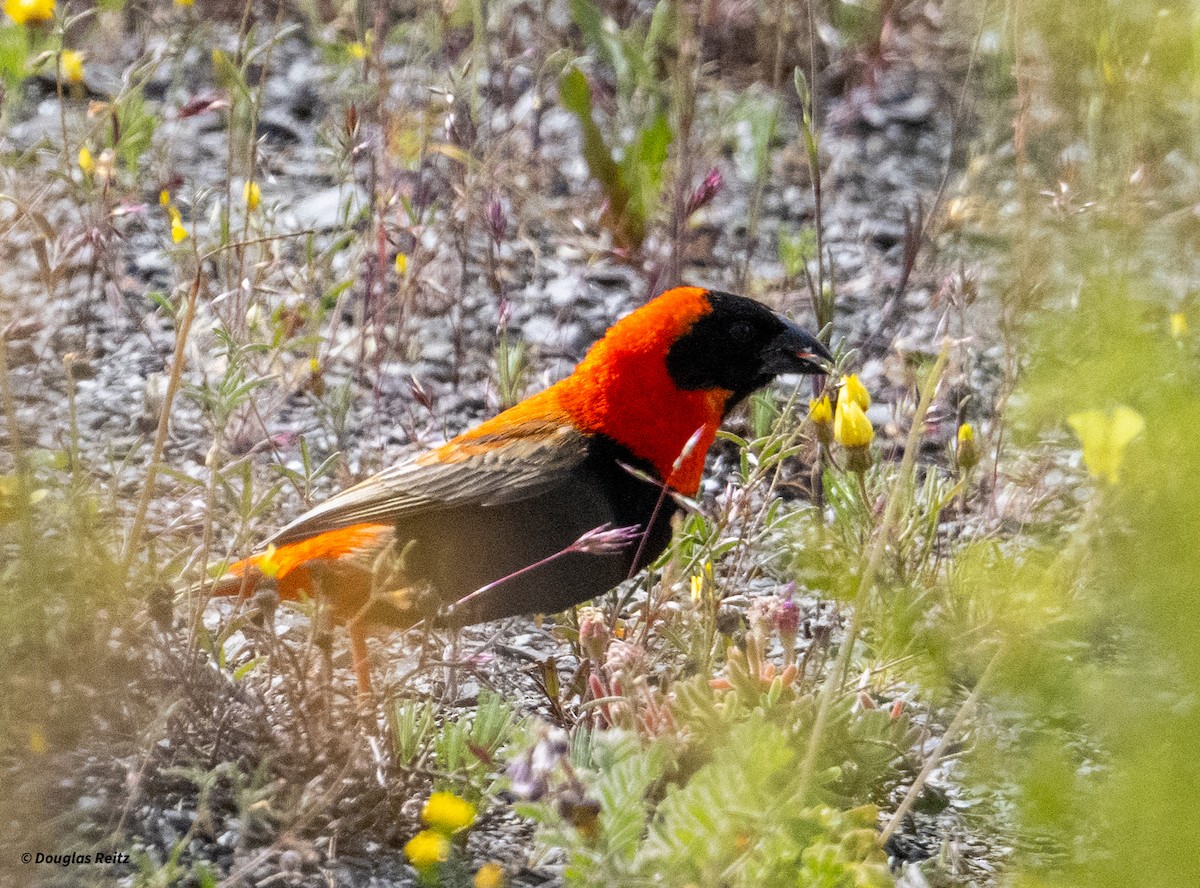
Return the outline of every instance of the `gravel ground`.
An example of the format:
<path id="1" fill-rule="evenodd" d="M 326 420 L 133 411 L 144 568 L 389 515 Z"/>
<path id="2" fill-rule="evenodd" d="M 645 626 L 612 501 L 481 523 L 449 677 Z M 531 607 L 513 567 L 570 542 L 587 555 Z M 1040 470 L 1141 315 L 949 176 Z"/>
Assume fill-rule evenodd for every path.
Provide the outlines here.
<path id="1" fill-rule="evenodd" d="M 255 476 L 266 482 L 273 462 L 298 468 L 302 435 L 318 460 L 344 449 L 346 465 L 315 482 L 316 497 L 498 410 L 494 359 L 500 322 L 532 348 L 529 391 L 563 375 L 605 328 L 655 289 L 653 266 L 619 261 L 598 226 L 599 199 L 581 162 L 576 119 L 551 103 L 540 109 L 536 149 L 531 122 L 539 98 L 537 80 L 519 72 L 504 83 L 486 82 L 480 121 L 509 224 L 496 260 L 501 299 L 481 257 L 487 253 L 487 231 L 448 218 L 398 245 L 411 253 L 409 299 L 368 337 L 370 249 L 332 251 L 328 273 L 353 280 L 319 349 L 324 390 L 347 387 L 349 407 L 339 424 L 322 415 L 305 355 L 255 371 L 274 377 L 234 419 L 222 440 L 222 459 L 249 458 Z M 147 102 L 164 116 L 150 150 L 155 166 L 181 180 L 144 182 L 142 202 L 112 222 L 115 237 L 101 245 L 92 238 L 98 227 L 54 173 L 64 123 L 75 144 L 89 125 L 82 98 L 60 103 L 45 81 L 31 82 L 27 112 L 0 134 L 0 149 L 30 157 L 19 177 L 6 165 L 2 190 L 36 200 L 44 228 L 0 204 L 0 296 L 20 432 L 25 445 L 59 451 L 69 437 L 67 356 L 74 371 L 80 448 L 91 475 L 115 494 L 113 509 L 133 511 L 163 394 L 175 330 L 148 294 L 170 291 L 176 280 L 157 192 L 167 183 L 198 234 L 216 221 L 192 212 L 206 189 L 224 187 L 228 131 L 220 113 L 180 116 L 183 101 L 213 91 L 208 49 L 196 46 L 182 66 L 163 65 L 146 85 Z M 255 747 L 277 749 L 284 705 L 306 706 L 314 724 L 360 720 L 351 700 L 258 696 L 172 650 L 168 635 L 130 668 L 149 671 L 125 705 L 184 690 L 183 701 L 154 750 L 104 740 L 57 758 L 53 786 L 32 782 L 24 791 L 57 797 L 80 838 L 97 838 L 117 823 L 151 859 L 192 830 L 188 854 L 207 858 L 239 884 L 366 885 L 382 888 L 413 883 L 399 850 L 415 819 L 406 785 L 387 784 L 369 741 L 377 731 L 364 721 L 362 736 L 325 739 L 272 764 L 309 796 L 352 799 L 352 812 L 332 801 L 293 835 L 243 834 L 233 798 L 214 797 L 202 812 L 193 783 L 167 767 L 191 750 L 219 762 L 225 755 L 253 772 Z M 909 384 L 908 357 L 936 351 L 947 313 L 935 298 L 945 270 L 923 258 L 897 297 L 904 276 L 906 218 L 932 207 L 946 177 L 955 175 L 952 139 L 959 61 L 933 22 L 911 15 L 894 36 L 897 61 L 877 72 L 875 87 L 855 86 L 832 65 L 820 85 L 826 245 L 836 267 L 838 310 L 834 340 L 861 351 L 856 366 L 876 398 L 871 414 L 885 442 L 898 442 L 897 398 Z M 295 310 L 313 296 L 304 256 L 330 250 L 369 195 L 377 173 L 367 161 L 346 165 L 329 143 L 360 87 L 349 67 L 296 36 L 273 49 L 259 130 L 263 206 L 279 231 L 314 231 L 310 237 L 281 242 L 255 281 L 264 302 Z M 463 645 L 488 651 L 451 691 L 433 671 L 407 679 L 409 693 L 427 690 L 468 711 L 482 686 L 495 687 L 526 711 L 546 710 L 535 678 L 538 662 L 554 657 L 571 669 L 565 646 L 526 619 L 467 631 Z M 779 291 L 778 233 L 814 222 L 814 203 L 791 115 L 784 116 L 749 278 L 752 290 L 812 324 L 805 294 Z M 703 213 L 691 237 L 684 280 L 735 290 L 752 195 L 733 149 L 717 163 L 729 184 Z M 950 843 L 969 861 L 962 884 L 987 882 L 988 854 L 962 825 L 951 772 L 934 780 L 951 795 L 936 813 L 920 813 L 892 848 L 899 859 L 925 857 Z M 472 833 L 472 856 L 504 860 L 520 884 L 555 882 L 556 862 L 530 859 L 529 826 L 502 808 Z M 205 490 L 165 477 L 150 512 L 151 531 L 164 546 L 201 553 Z M 214 436 L 194 398 L 177 400 L 165 456 L 172 471 L 204 479 Z M 228 322 L 239 294 L 217 294 L 202 307 L 189 348 L 185 383 L 198 388 L 219 378 L 225 365 L 211 331 L 218 317 Z M 388 47 L 391 96 L 416 108 L 449 74 Z M 454 192 L 453 168 L 435 158 L 416 176 L 397 173 L 386 189 L 409 197 Z M 127 37 L 90 65 L 88 87 L 102 98 L 142 46 Z M 419 663 L 420 640 L 411 635 L 386 639 L 373 651 L 389 682 L 407 674 Z M 1000 351 L 977 317 L 970 382 L 986 395 L 999 379 Z M 277 637 L 303 647 L 311 637 L 306 618 L 280 611 Z M 717 449 L 703 495 L 709 499 L 723 488 L 733 452 Z M 279 496 L 277 517 L 302 508 L 301 492 L 287 485 Z M 712 92 L 718 105 L 743 98 L 732 79 Z M 951 416 L 930 431 L 937 447 L 955 427 Z M 339 642 L 332 657 L 347 689 L 346 657 Z M 219 517 L 216 538 L 226 540 L 235 522 Z M 0 428 L 0 460 L 9 458 L 8 428 Z M 232 32 L 216 29 L 218 43 L 232 49 Z M 262 642 L 241 637 L 246 658 Z M 214 606 L 207 617 L 215 626 L 225 612 Z M 383 137 L 364 125 L 364 142 Z"/>

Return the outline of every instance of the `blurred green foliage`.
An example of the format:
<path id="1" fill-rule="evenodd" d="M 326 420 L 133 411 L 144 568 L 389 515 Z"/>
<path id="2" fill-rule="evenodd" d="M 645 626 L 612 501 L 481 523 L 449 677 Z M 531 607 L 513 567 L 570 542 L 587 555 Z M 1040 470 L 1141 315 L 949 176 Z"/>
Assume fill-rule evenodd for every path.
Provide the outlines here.
<path id="1" fill-rule="evenodd" d="M 997 254 L 997 284 L 1021 333 L 1027 365 L 1007 418 L 1023 447 L 1076 447 L 1065 434 L 1068 417 L 1083 411 L 1133 410 L 1146 426 L 1125 448 L 1116 484 L 1093 467 L 1074 504 L 1057 516 L 1058 537 L 1048 540 L 1029 534 L 970 548 L 959 556 L 951 588 L 958 602 L 992 600 L 982 618 L 1008 646 L 997 680 L 1004 707 L 1024 724 L 1016 744 L 1000 743 L 980 760 L 988 779 L 1016 784 L 1018 819 L 1031 834 L 1058 837 L 1058 855 L 1018 850 L 1015 869 L 1021 885 L 1172 886 L 1200 884 L 1200 857 L 1192 853 L 1200 819 L 1195 801 L 1199 778 L 1200 599 L 1194 594 L 1200 570 L 1200 438 L 1200 372 L 1196 339 L 1188 331 L 1198 276 L 1194 211 L 1200 156 L 1200 33 L 1195 3 L 1034 1 L 1020 6 L 1020 18 L 984 22 L 1004 39 L 990 84 L 1003 102 L 1018 97 L 1013 152 L 999 152 L 984 177 L 1023 184 L 999 213 L 1008 247 Z"/>
<path id="2" fill-rule="evenodd" d="M 668 115 L 669 93 L 662 79 L 666 54 L 674 51 L 669 44 L 675 33 L 672 3 L 660 0 L 647 20 L 639 20 L 626 29 L 618 29 L 591 0 L 574 0 L 570 5 L 574 19 L 596 59 L 614 78 L 617 107 L 605 131 L 597 114 L 591 86 L 584 72 L 574 65 L 568 67 L 559 80 L 559 102 L 579 119 L 583 156 L 590 174 L 604 190 L 608 202 L 604 219 L 618 245 L 629 250 L 640 248 L 657 207 L 664 182 L 664 169 L 674 134 Z M 628 127 L 632 137 L 621 137 Z"/>
<path id="3" fill-rule="evenodd" d="M 567 884 L 585 886 L 645 884 L 759 886 L 833 885 L 884 886 L 893 883 L 876 839 L 874 798 L 889 781 L 906 744 L 907 722 L 880 711 L 852 714 L 848 705 L 837 713 L 820 767 L 818 798 L 808 797 L 799 775 L 800 740 L 811 729 L 812 699 L 777 684 L 752 693 L 714 691 L 702 676 L 676 686 L 675 731 L 649 741 L 616 730 L 579 733 L 570 764 L 575 793 L 584 790 L 599 803 L 595 817 L 580 817 L 581 797 L 562 791 L 522 810 L 545 825 L 545 839 L 568 852 Z"/>

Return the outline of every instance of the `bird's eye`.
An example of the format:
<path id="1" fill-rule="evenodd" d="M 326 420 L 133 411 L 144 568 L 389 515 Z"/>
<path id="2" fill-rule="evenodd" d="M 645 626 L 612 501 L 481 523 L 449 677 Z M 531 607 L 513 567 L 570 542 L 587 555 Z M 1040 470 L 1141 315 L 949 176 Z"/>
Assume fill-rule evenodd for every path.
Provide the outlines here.
<path id="1" fill-rule="evenodd" d="M 750 325 L 744 322 L 736 322 L 729 328 L 729 335 L 733 342 L 740 345 L 744 345 L 749 343 L 753 336 L 753 331 Z"/>

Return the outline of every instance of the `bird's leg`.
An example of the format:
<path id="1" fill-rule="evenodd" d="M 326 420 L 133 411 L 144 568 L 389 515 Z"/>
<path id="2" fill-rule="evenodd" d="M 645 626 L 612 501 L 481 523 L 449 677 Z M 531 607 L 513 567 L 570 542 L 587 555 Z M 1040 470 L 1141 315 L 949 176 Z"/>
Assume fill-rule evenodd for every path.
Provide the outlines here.
<path id="1" fill-rule="evenodd" d="M 353 665 L 357 681 L 360 702 L 370 700 L 372 696 L 372 688 L 366 640 L 366 630 L 362 622 L 357 619 L 348 623 L 347 627 L 350 640 Z"/>
<path id="2" fill-rule="evenodd" d="M 457 674 L 459 654 L 459 645 L 461 629 L 455 625 L 450 631 L 450 643 L 448 649 L 449 661 L 446 665 L 446 698 L 452 703 L 457 697 Z"/>

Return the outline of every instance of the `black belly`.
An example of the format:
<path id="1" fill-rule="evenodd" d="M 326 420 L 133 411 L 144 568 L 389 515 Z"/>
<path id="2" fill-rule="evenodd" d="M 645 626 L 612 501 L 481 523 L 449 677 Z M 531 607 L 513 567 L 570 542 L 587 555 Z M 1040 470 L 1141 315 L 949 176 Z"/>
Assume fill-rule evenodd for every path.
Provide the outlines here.
<path id="1" fill-rule="evenodd" d="M 555 488 L 523 501 L 487 507 L 467 506 L 431 513 L 398 525 L 398 541 L 414 541 L 405 558 L 405 572 L 410 581 L 429 589 L 440 605 L 450 605 L 488 585 L 509 577 L 495 587 L 450 611 L 445 623 L 465 625 L 521 614 L 554 613 L 607 592 L 655 559 L 666 548 L 671 536 L 670 517 L 678 507 L 670 496 L 660 499 L 661 487 L 633 475 L 615 462 L 635 463 L 614 445 L 600 441 L 586 460 Z M 616 554 L 573 553 L 550 558 L 573 544 L 582 534 L 605 524 L 619 527 L 652 525 L 635 563 L 640 539 Z"/>

